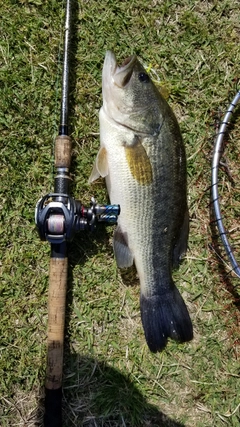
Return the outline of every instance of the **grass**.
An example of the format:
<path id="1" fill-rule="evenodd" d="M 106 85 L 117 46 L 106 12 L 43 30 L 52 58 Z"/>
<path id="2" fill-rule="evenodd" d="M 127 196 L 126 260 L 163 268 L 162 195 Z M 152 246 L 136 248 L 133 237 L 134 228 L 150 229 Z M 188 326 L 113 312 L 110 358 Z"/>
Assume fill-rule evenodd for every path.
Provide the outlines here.
<path id="1" fill-rule="evenodd" d="M 145 343 L 139 313 L 139 287 L 134 271 L 120 273 L 116 267 L 111 248 L 112 228 L 100 225 L 95 234 L 84 232 L 75 238 L 69 250 L 70 260 L 64 374 L 64 426 L 207 426 L 239 426 L 239 382 L 239 280 L 228 270 L 228 263 L 220 243 L 215 237 L 214 224 L 210 225 L 209 206 L 210 167 L 215 127 L 236 91 L 239 78 L 240 44 L 239 5 L 238 0 L 210 1 L 123 1 L 75 1 L 75 30 L 72 50 L 71 89 L 71 121 L 74 144 L 72 168 L 74 197 L 88 205 L 92 194 L 101 202 L 108 200 L 103 183 L 88 187 L 87 181 L 99 144 L 98 112 L 101 105 L 101 70 L 106 49 L 112 48 L 120 60 L 134 52 L 149 69 L 152 77 L 165 92 L 179 120 L 185 142 L 188 160 L 189 202 L 191 219 L 189 251 L 175 278 L 188 305 L 194 325 L 194 341 L 180 346 L 171 341 L 161 354 L 150 354 Z M 34 205 L 39 198 L 53 187 L 53 143 L 58 126 L 61 73 L 60 63 L 63 32 L 63 10 L 61 1 L 7 0 L 1 6 L 0 53 L 1 69 L 0 88 L 1 161 L 0 242 L 1 251 L 0 272 L 1 311 L 0 334 L 0 410 L 1 426 L 41 426 L 43 413 L 42 403 L 45 366 L 49 246 L 39 240 L 34 223 Z M 219 174 L 224 219 L 239 258 L 239 182 L 240 120 L 238 107 L 226 143 L 225 156 L 236 187 L 232 186 L 224 169 Z"/>

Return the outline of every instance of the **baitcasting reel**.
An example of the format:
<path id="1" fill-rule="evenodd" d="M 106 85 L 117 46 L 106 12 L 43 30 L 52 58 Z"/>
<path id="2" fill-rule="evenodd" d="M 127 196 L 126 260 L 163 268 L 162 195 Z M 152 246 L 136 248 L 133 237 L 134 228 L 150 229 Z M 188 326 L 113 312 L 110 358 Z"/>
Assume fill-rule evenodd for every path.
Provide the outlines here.
<path id="1" fill-rule="evenodd" d="M 90 207 L 87 208 L 82 205 L 80 201 L 75 200 L 66 194 L 58 193 L 49 193 L 39 200 L 36 205 L 35 212 L 35 222 L 37 226 L 41 240 L 47 240 L 51 243 L 55 244 L 59 244 L 65 241 L 71 241 L 73 238 L 75 233 L 79 231 L 88 229 L 93 230 L 96 226 L 96 222 L 105 222 L 113 224 L 117 222 L 118 215 L 120 214 L 120 205 L 98 205 L 93 197 L 91 200 Z"/>

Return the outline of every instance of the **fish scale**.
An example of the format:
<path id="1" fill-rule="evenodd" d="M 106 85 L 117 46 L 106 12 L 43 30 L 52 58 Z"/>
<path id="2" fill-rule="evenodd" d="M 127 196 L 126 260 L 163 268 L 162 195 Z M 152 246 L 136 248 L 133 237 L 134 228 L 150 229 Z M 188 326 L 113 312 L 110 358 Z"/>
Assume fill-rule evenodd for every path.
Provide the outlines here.
<path id="1" fill-rule="evenodd" d="M 128 267 L 135 263 L 140 282 L 140 300 L 141 316 L 146 340 L 150 350 L 154 352 L 162 350 L 165 346 L 169 337 L 181 342 L 188 341 L 193 337 L 192 324 L 185 304 L 172 279 L 172 267 L 178 265 L 182 256 L 187 249 L 188 229 L 188 215 L 186 185 L 186 165 L 185 152 L 179 127 L 176 119 L 167 102 L 163 99 L 140 63 L 135 56 L 129 57 L 122 66 L 118 66 L 114 53 L 107 51 L 103 69 L 103 105 L 100 111 L 100 149 L 90 179 L 90 183 L 100 176 L 105 177 L 110 200 L 112 204 L 120 204 L 121 210 L 113 239 L 113 246 L 117 265 L 121 268 Z"/>

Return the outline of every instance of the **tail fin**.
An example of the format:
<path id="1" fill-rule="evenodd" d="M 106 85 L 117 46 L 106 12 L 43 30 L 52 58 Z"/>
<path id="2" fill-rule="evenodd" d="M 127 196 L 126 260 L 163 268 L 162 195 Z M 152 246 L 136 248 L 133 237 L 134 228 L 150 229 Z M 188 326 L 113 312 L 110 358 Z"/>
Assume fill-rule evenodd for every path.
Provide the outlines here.
<path id="1" fill-rule="evenodd" d="M 145 334 L 145 337 L 150 350 L 153 352 L 161 351 L 166 346 L 168 337 L 180 342 L 190 341 L 193 337 L 193 329 L 191 320 L 186 306 L 177 288 L 174 286 L 167 294 L 157 295 L 147 297 L 142 294 L 140 300 L 142 322 Z"/>

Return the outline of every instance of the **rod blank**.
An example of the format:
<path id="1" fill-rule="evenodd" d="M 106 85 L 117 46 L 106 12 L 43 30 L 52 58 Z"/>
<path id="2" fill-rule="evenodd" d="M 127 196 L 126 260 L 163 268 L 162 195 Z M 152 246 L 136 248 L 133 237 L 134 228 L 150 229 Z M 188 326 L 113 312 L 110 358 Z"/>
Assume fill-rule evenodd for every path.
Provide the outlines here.
<path id="1" fill-rule="evenodd" d="M 71 28 L 71 14 L 72 16 L 71 6 L 72 0 L 67 0 L 66 4 L 65 27 L 64 50 L 63 64 L 62 85 L 62 97 L 61 106 L 60 129 L 60 135 L 68 135 L 68 121 L 69 99 L 69 66 L 70 62 L 69 58 L 70 54 L 70 50 Z"/>

